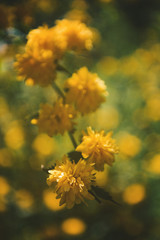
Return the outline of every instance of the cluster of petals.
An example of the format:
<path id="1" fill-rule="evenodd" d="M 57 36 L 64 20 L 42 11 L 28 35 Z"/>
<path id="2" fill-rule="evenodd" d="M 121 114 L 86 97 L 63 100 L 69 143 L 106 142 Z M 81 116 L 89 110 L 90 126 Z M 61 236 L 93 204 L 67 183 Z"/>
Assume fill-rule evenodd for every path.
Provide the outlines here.
<path id="1" fill-rule="evenodd" d="M 75 105 L 77 110 L 83 114 L 84 114 L 95 111 L 99 106 L 100 104 L 106 100 L 106 95 L 107 97 L 108 93 L 106 90 L 106 86 L 103 80 L 100 79 L 96 73 L 90 73 L 86 67 L 82 67 L 75 73 L 66 81 L 65 86 L 67 88 L 67 92 L 66 96 L 67 102 L 76 104 Z"/>
<path id="2" fill-rule="evenodd" d="M 53 59 L 49 53 L 47 56 L 47 52 L 44 52 L 43 56 L 39 57 L 38 58 L 38 54 L 29 54 L 27 51 L 26 53 L 17 55 L 17 61 L 14 65 L 17 70 L 18 70 L 19 74 L 19 80 L 31 81 L 34 84 L 32 85 L 38 84 L 43 87 L 44 87 L 52 83 L 52 82 L 56 77 L 56 66 L 53 61 Z"/>
<path id="3" fill-rule="evenodd" d="M 52 185 L 52 183 L 55 187 L 55 191 L 57 195 L 57 198 L 60 198 L 60 205 L 65 204 L 67 208 L 71 208 L 76 204 L 83 202 L 85 203 L 85 199 L 93 200 L 94 198 L 92 194 L 88 191 L 90 190 L 95 178 L 94 173 L 93 164 L 88 163 L 84 160 L 80 159 L 77 164 L 73 161 L 73 164 L 65 155 L 61 164 L 57 164 L 53 170 L 48 171 L 50 175 L 49 176 L 47 180 L 48 185 Z"/>
<path id="4" fill-rule="evenodd" d="M 63 38 L 66 45 L 67 50 L 82 50 L 84 49 L 89 50 L 92 48 L 93 40 L 93 33 L 91 29 L 90 29 L 83 23 L 78 20 L 72 20 L 64 19 L 62 20 L 57 20 L 56 22 L 55 31 L 56 29 L 57 33 L 60 33 Z"/>
<path id="5" fill-rule="evenodd" d="M 47 104 L 42 104 L 41 107 L 39 116 L 37 124 L 40 132 L 44 132 L 51 136 L 58 134 L 58 133 L 63 134 L 64 134 L 65 131 L 71 131 L 73 128 L 74 124 L 75 124 L 73 120 L 76 116 L 76 112 L 72 106 L 68 104 L 64 104 L 62 99 L 58 99 L 54 104 L 55 105 L 50 105 L 46 103 Z"/>
<path id="6" fill-rule="evenodd" d="M 119 152 L 117 145 L 115 144 L 115 140 L 111 138 L 112 134 L 112 132 L 109 132 L 106 136 L 104 132 L 105 131 L 97 132 L 93 131 L 90 126 L 87 128 L 88 134 L 83 133 L 85 134 L 84 135 L 82 139 L 82 143 L 76 148 L 76 151 L 82 152 L 82 156 L 88 159 L 86 160 L 90 163 L 95 163 L 94 168 L 99 171 L 103 171 L 104 169 L 104 164 L 107 164 L 111 166 L 115 160 L 115 158 L 114 154 Z"/>
<path id="7" fill-rule="evenodd" d="M 93 36 L 92 32 L 85 24 L 75 20 L 75 21 L 65 19 L 63 20 L 57 20 L 55 27 L 50 28 L 46 25 L 30 31 L 27 37 L 27 42 L 25 48 L 25 52 L 17 55 L 17 59 L 14 65 L 18 72 L 19 79 L 32 80 L 33 84 L 38 84 L 43 87 L 48 85 L 55 80 L 56 76 L 57 63 L 62 57 L 66 51 L 71 50 L 80 50 L 84 49 L 89 50 L 92 46 Z"/>

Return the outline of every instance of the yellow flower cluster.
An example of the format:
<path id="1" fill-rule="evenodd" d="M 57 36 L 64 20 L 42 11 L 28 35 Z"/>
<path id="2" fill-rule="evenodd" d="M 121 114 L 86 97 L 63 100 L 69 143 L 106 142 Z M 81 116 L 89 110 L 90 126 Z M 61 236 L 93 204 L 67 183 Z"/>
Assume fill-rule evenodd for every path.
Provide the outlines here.
<path id="1" fill-rule="evenodd" d="M 84 24 L 75 20 L 75 21 L 64 19 L 56 22 L 56 26 L 49 28 L 46 26 L 40 27 L 31 31 L 30 32 L 27 37 L 27 42 L 25 48 L 25 53 L 17 55 L 17 60 L 14 65 L 17 70 L 19 74 L 19 79 L 32 80 L 34 84 L 38 84 L 43 87 L 48 86 L 51 82 L 55 80 L 56 76 L 56 70 L 59 58 L 60 60 L 66 51 L 71 50 L 80 50 L 85 49 L 90 50 L 92 46 L 93 34 L 91 30 Z"/>
<path id="2" fill-rule="evenodd" d="M 45 132 L 50 136 L 57 135 L 55 134 L 61 133 L 59 134 L 64 134 L 65 131 L 70 131 L 72 130 L 75 123 L 73 121 L 76 115 L 76 111 L 73 108 L 73 107 L 68 104 L 64 104 L 62 99 L 58 99 L 53 106 L 52 106 L 48 104 L 43 104 L 41 107 L 40 113 L 37 124 L 40 132 Z"/>
<path id="3" fill-rule="evenodd" d="M 48 171 L 50 175 L 49 176 L 47 180 L 48 185 L 52 185 L 52 183 L 56 183 L 55 191 L 57 195 L 57 198 L 60 198 L 60 205 L 65 204 L 67 208 L 71 208 L 76 204 L 78 204 L 86 201 L 83 199 L 86 199 L 93 200 L 94 198 L 89 191 L 90 190 L 94 180 L 95 179 L 93 171 L 94 169 L 92 165 L 94 165 L 88 163 L 84 160 L 80 159 L 76 165 L 74 161 L 73 163 L 65 156 L 64 155 L 63 162 L 63 163 L 59 165 L 57 164 L 54 169 L 55 170 L 50 170 Z"/>
<path id="4" fill-rule="evenodd" d="M 86 67 L 82 67 L 77 71 L 78 72 L 73 74 L 71 78 L 67 79 L 65 86 L 67 88 L 67 92 L 66 96 L 67 102 L 76 104 L 75 105 L 77 110 L 83 114 L 91 112 L 96 110 L 102 102 L 104 102 L 108 93 L 106 90 L 106 87 L 103 81 L 99 78 L 97 74 L 93 73 L 90 73 Z"/>
<path id="5" fill-rule="evenodd" d="M 77 151 L 82 153 L 77 155 L 77 152 L 73 151 L 74 155 L 69 158 L 64 156 L 62 163 L 57 164 L 52 170 L 48 170 L 49 176 L 47 180 L 48 185 L 54 185 L 57 198 L 60 199 L 60 205 L 66 204 L 67 208 L 71 208 L 76 204 L 83 202 L 87 199 L 93 200 L 94 199 L 99 200 L 96 195 L 92 186 L 95 184 L 95 174 L 94 170 L 103 171 L 105 162 L 111 166 L 114 161 L 114 154 L 119 152 L 115 142 L 111 137 L 112 133 L 104 134 L 104 131 L 99 132 L 95 132 L 88 126 L 88 134 L 84 134 L 82 142 L 78 147 L 74 138 L 73 133 L 75 123 L 74 120 L 78 111 L 82 114 L 86 114 L 94 111 L 105 101 L 108 94 L 104 81 L 100 79 L 96 73 L 92 73 L 88 71 L 87 67 L 82 67 L 75 73 L 71 77 L 67 79 L 64 85 L 65 93 L 58 87 L 54 81 L 56 77 L 57 69 L 60 69 L 59 61 L 63 56 L 66 51 L 70 50 L 74 51 L 89 50 L 92 48 L 93 40 L 93 32 L 83 23 L 78 20 L 70 20 L 64 19 L 56 21 L 56 25 L 50 29 L 46 26 L 40 27 L 31 31 L 28 35 L 24 53 L 17 55 L 17 60 L 14 67 L 18 70 L 19 75 L 19 79 L 25 79 L 29 85 L 33 85 L 38 84 L 43 87 L 47 86 L 51 84 L 60 97 L 53 105 L 47 104 L 42 104 L 39 113 L 39 117 L 35 120 L 40 132 L 45 132 L 51 137 L 58 134 L 63 134 L 68 131 L 73 144 Z M 81 155 L 84 159 L 78 156 Z"/>
<path id="6" fill-rule="evenodd" d="M 51 56 L 47 55 L 40 58 L 36 58 L 38 57 L 28 53 L 23 53 L 25 54 L 18 54 L 17 57 L 17 62 L 14 64 L 17 69 L 18 69 L 19 73 L 19 80 L 25 80 L 29 82 L 31 79 L 31 82 L 34 84 L 32 85 L 38 84 L 43 87 L 44 87 L 52 83 L 56 76 L 56 66 L 53 61 L 53 59 Z"/>
<path id="7" fill-rule="evenodd" d="M 60 32 L 63 37 L 66 44 L 67 49 L 72 50 L 80 50 L 85 49 L 89 50 L 92 48 L 93 36 L 93 32 L 83 23 L 77 20 L 72 20 L 62 19 L 64 20 L 59 20 L 55 23 L 57 23 L 57 26 L 54 28 L 58 31 L 56 32 Z"/>
<path id="8" fill-rule="evenodd" d="M 117 153 L 118 153 L 118 148 L 115 143 L 115 140 L 111 138 L 112 134 L 112 132 L 110 132 L 106 135 L 105 136 L 104 131 L 98 132 L 94 132 L 90 127 L 87 128 L 88 134 L 84 134 L 82 141 L 82 142 L 76 149 L 76 151 L 82 152 L 82 156 L 88 159 L 86 160 L 90 163 L 95 163 L 95 169 L 99 171 L 103 171 L 104 169 L 104 164 L 106 163 L 111 166 L 113 165 L 111 164 L 115 161 L 114 154 Z"/>

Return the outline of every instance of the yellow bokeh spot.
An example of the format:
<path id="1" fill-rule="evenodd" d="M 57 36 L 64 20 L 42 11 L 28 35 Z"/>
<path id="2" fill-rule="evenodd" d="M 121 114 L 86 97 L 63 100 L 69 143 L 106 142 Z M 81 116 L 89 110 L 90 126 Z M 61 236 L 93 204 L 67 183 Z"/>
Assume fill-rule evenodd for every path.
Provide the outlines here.
<path id="1" fill-rule="evenodd" d="M 39 8 L 45 12 L 48 13 L 52 12 L 56 7 L 57 3 L 55 0 L 54 1 L 50 0 L 39 0 L 37 3 Z"/>
<path id="2" fill-rule="evenodd" d="M 103 108 L 102 108 L 96 111 L 96 113 L 92 114 L 88 117 L 89 121 L 89 122 L 92 126 L 96 128 L 98 126 L 96 125 L 101 126 L 102 129 L 104 129 L 108 130 L 113 129 L 117 127 L 119 123 L 119 114 L 116 108 L 115 108 L 111 106 Z"/>
<path id="3" fill-rule="evenodd" d="M 8 149 L 4 148 L 2 149 L 0 149 L 0 165 L 4 167 L 8 167 L 12 165 L 11 156 L 11 154 Z"/>
<path id="4" fill-rule="evenodd" d="M 140 184 L 135 184 L 128 186 L 123 193 L 123 200 L 127 203 L 132 205 L 136 204 L 140 202 L 145 198 L 146 192 L 144 186 Z"/>
<path id="5" fill-rule="evenodd" d="M 23 209 L 27 209 L 31 207 L 32 207 L 34 201 L 33 197 L 30 192 L 24 189 L 19 189 L 21 190 L 17 190 L 15 194 L 15 199 L 16 203 L 19 207 Z"/>
<path id="6" fill-rule="evenodd" d="M 102 59 L 98 65 L 99 70 L 103 72 L 108 75 L 112 75 L 116 73 L 118 70 L 119 64 L 118 60 L 112 57 L 106 57 Z"/>
<path id="7" fill-rule="evenodd" d="M 33 143 L 33 148 L 39 153 L 43 155 L 49 155 L 53 152 L 55 147 L 55 143 L 53 139 L 51 138 L 46 134 L 39 134 L 35 139 Z"/>
<path id="8" fill-rule="evenodd" d="M 16 150 L 20 148 L 21 148 L 24 143 L 24 133 L 22 128 L 18 122 L 16 121 L 15 121 L 11 123 L 7 131 L 6 130 L 5 141 L 7 145 L 7 146 L 15 150 Z"/>
<path id="9" fill-rule="evenodd" d="M 62 229 L 66 234 L 73 235 L 78 235 L 84 233 L 84 232 L 86 229 L 86 224 L 81 220 L 77 218 L 70 218 L 66 220 L 62 223 Z"/>
<path id="10" fill-rule="evenodd" d="M 74 0 L 71 5 L 73 9 L 75 8 L 76 9 L 80 9 L 84 11 L 87 10 L 88 6 L 86 1 L 84 0 Z"/>
<path id="11" fill-rule="evenodd" d="M 124 60 L 122 57 L 121 62 L 121 64 L 120 69 L 123 74 L 129 76 L 127 75 L 131 75 L 135 73 L 139 70 L 139 63 L 135 57 L 131 56 L 131 57 L 124 58 Z"/>
<path id="12" fill-rule="evenodd" d="M 147 170 L 150 172 L 158 174 L 160 174 L 160 154 L 156 154 L 149 162 L 148 167 L 147 165 Z"/>
<path id="13" fill-rule="evenodd" d="M 0 195 L 4 196 L 4 195 L 8 194 L 8 193 L 10 190 L 10 186 L 7 181 L 4 177 L 0 177 Z"/>
<path id="14" fill-rule="evenodd" d="M 59 206 L 59 199 L 56 199 L 56 194 L 48 190 L 45 190 L 43 193 L 43 200 L 45 204 L 49 209 L 54 211 L 58 211 L 64 208 L 66 206 L 62 205 L 64 206 Z"/>
<path id="15" fill-rule="evenodd" d="M 141 148 L 141 140 L 137 137 L 126 132 L 127 133 L 123 133 L 120 137 L 118 145 L 119 145 L 120 153 L 126 155 L 124 156 L 132 157 L 139 153 L 139 152 Z"/>
<path id="16" fill-rule="evenodd" d="M 29 78 L 25 81 L 25 85 L 28 86 L 33 86 L 34 84 L 34 83 L 33 79 Z"/>
<path id="17" fill-rule="evenodd" d="M 104 165 L 104 171 L 96 171 L 96 185 L 101 186 L 99 187 L 103 187 L 107 185 L 106 184 L 108 180 L 108 166 L 106 165 Z"/>
<path id="18" fill-rule="evenodd" d="M 150 120 L 151 119 L 153 121 L 159 121 L 160 119 L 160 110 L 159 112 L 160 106 L 160 93 L 156 94 L 158 95 L 153 94 L 155 95 L 147 100 L 147 105 L 145 109 L 146 113 L 146 114 Z"/>
<path id="19" fill-rule="evenodd" d="M 36 125 L 38 121 L 38 120 L 34 118 L 34 119 L 31 120 L 31 124 Z"/>

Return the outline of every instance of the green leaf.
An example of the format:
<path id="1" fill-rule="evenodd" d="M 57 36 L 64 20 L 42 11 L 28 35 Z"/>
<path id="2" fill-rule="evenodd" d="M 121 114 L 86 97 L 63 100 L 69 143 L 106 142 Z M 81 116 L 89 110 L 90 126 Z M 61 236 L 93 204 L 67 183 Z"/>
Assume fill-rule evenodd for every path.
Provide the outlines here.
<path id="1" fill-rule="evenodd" d="M 82 152 L 72 151 L 68 153 L 68 158 L 69 156 L 70 160 L 75 162 L 76 163 L 81 159 L 79 158 L 83 158 L 81 153 Z"/>
<path id="2" fill-rule="evenodd" d="M 113 200 L 112 196 L 107 192 L 103 189 L 97 186 L 92 186 L 92 190 L 95 194 L 96 196 L 102 199 L 110 201 L 120 206 L 120 204 Z"/>

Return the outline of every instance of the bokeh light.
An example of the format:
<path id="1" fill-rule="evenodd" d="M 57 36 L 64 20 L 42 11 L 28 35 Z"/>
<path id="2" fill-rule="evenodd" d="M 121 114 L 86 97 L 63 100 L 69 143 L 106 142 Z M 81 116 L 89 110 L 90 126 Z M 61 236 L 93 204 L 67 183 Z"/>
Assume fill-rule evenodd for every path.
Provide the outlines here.
<path id="1" fill-rule="evenodd" d="M 39 153 L 43 155 L 47 155 L 51 154 L 54 150 L 55 146 L 54 140 L 51 138 L 46 134 L 39 134 L 36 138 L 33 143 L 33 148 Z"/>
<path id="2" fill-rule="evenodd" d="M 61 228 L 62 226 L 62 230 L 67 234 L 72 235 L 78 235 L 84 233 L 84 232 L 86 229 L 86 225 L 81 219 L 75 218 L 70 218 L 68 219 L 67 219 L 63 222 Z"/>
<path id="3" fill-rule="evenodd" d="M 144 186 L 140 184 L 133 184 L 129 186 L 124 190 L 123 194 L 123 198 L 125 202 L 132 205 L 133 204 L 137 204 L 142 201 L 143 201 L 146 196 L 146 191 Z"/>
<path id="4" fill-rule="evenodd" d="M 47 207 L 48 208 L 53 211 L 57 211 L 61 210 L 66 206 L 62 205 L 64 206 L 59 206 L 59 199 L 56 199 L 56 194 L 52 192 L 50 191 L 52 190 L 44 190 L 43 195 L 43 200 L 45 204 Z"/>

